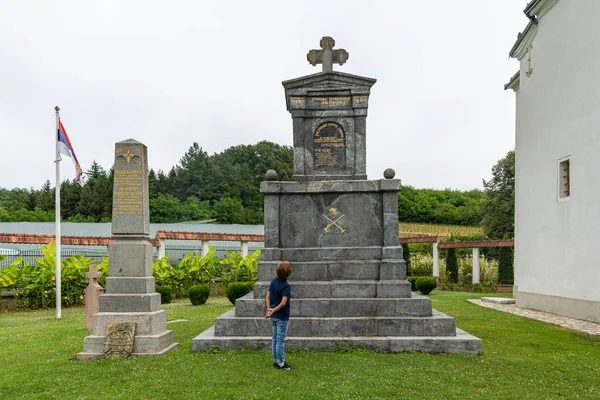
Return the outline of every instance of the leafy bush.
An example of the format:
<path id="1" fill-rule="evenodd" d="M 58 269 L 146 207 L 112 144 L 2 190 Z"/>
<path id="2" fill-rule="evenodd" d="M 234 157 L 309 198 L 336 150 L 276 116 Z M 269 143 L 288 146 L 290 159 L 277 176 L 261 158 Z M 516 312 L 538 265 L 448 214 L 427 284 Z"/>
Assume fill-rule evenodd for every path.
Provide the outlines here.
<path id="1" fill-rule="evenodd" d="M 172 288 L 169 286 L 156 286 L 155 291 L 161 295 L 161 304 L 170 304 L 172 300 Z"/>
<path id="2" fill-rule="evenodd" d="M 416 291 L 418 290 L 416 284 L 417 280 L 423 277 L 421 276 L 411 276 L 407 278 L 407 281 L 411 283 L 411 289 L 412 291 Z"/>
<path id="3" fill-rule="evenodd" d="M 437 281 L 435 278 L 429 277 L 420 277 L 416 282 L 416 287 L 419 291 L 421 294 L 426 295 L 430 293 L 432 291 L 437 287 Z"/>
<path id="4" fill-rule="evenodd" d="M 260 251 L 258 248 L 255 252 L 244 257 L 240 253 L 232 251 L 227 251 L 228 257 L 222 260 L 221 259 L 221 264 L 229 265 L 229 274 L 225 275 L 224 278 L 227 283 L 236 282 L 256 282 L 257 278 L 257 273 Z"/>
<path id="5" fill-rule="evenodd" d="M 214 254 L 216 249 L 213 247 L 209 247 L 209 251 L 202 257 L 195 252 L 190 252 L 184 256 L 182 260 L 175 266 L 173 278 L 174 281 L 172 285 L 177 288 L 176 297 L 184 297 L 186 292 L 190 287 L 201 284 L 208 284 L 216 278 L 220 277 L 222 274 L 218 259 Z"/>
<path id="6" fill-rule="evenodd" d="M 17 290 L 16 297 L 20 306 L 31 307 L 53 307 L 56 301 L 55 274 L 55 243 L 52 242 L 41 248 L 43 256 L 35 259 L 35 264 L 30 265 L 24 262 L 21 267 L 22 258 L 18 259 L 0 274 L 0 286 L 16 286 Z M 83 294 L 88 282 L 85 276 L 89 269 L 89 265 L 94 261 L 90 258 L 86 258 L 82 255 L 77 255 L 61 260 L 61 295 L 62 303 L 66 306 L 85 303 Z"/>
<path id="7" fill-rule="evenodd" d="M 193 306 L 205 304 L 210 294 L 210 289 L 208 285 L 198 285 L 188 288 L 188 295 L 191 302 Z"/>
<path id="8" fill-rule="evenodd" d="M 250 282 L 233 282 L 228 284 L 226 294 L 230 302 L 235 305 L 235 300 L 253 291 L 254 283 Z"/>

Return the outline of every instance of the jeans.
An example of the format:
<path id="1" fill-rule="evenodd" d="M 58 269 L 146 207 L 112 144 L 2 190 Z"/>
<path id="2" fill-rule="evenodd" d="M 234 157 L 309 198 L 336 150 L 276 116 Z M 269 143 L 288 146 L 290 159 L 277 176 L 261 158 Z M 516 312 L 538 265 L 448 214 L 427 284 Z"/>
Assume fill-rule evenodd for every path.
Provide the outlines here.
<path id="1" fill-rule="evenodd" d="M 278 319 L 271 316 L 272 330 L 272 351 L 273 359 L 275 363 L 280 363 L 285 361 L 285 357 L 284 353 L 285 349 L 285 340 L 287 332 L 289 320 Z"/>

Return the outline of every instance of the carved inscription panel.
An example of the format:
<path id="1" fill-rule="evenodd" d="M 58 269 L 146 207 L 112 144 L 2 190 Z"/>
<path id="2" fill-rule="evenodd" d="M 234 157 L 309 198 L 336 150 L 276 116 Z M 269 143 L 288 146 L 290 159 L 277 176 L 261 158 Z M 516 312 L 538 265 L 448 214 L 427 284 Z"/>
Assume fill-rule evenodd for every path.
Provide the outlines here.
<path id="1" fill-rule="evenodd" d="M 345 168 L 346 142 L 345 133 L 341 125 L 334 122 L 325 122 L 317 127 L 314 136 L 314 162 L 315 168 L 332 167 Z"/>
<path id="2" fill-rule="evenodd" d="M 114 172 L 113 207 L 113 214 L 118 215 L 141 215 L 143 211 L 143 171 L 141 167 L 141 159 L 137 152 L 136 146 L 124 146 L 120 149 L 123 153 L 117 156 Z"/>

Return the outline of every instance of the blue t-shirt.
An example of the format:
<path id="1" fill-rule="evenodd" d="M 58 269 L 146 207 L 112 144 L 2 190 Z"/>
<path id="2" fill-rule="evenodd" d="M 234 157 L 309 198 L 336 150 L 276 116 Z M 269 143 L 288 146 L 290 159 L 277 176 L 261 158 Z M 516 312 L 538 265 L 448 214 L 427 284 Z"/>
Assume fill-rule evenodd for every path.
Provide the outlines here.
<path id="1" fill-rule="evenodd" d="M 290 312 L 290 306 L 291 288 L 287 280 L 283 281 L 276 277 L 271 281 L 269 289 L 270 295 L 270 307 L 273 308 L 277 307 L 282 301 L 283 297 L 287 297 L 288 299 L 286 306 L 272 314 L 272 317 L 279 319 L 285 320 L 289 320 Z"/>

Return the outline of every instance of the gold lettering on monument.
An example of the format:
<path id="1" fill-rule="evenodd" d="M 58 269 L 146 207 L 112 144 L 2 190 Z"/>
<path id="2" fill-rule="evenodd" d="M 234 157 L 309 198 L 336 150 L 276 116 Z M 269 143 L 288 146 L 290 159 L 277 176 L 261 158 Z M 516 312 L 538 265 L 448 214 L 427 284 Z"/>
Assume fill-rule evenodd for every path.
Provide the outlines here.
<path id="1" fill-rule="evenodd" d="M 334 122 L 327 122 L 322 124 L 316 129 L 314 137 L 314 156 L 315 166 L 319 167 L 334 166 L 338 165 L 342 166 L 344 158 L 345 148 L 345 135 L 341 126 Z"/>
<path id="2" fill-rule="evenodd" d="M 143 175 L 141 170 L 125 170 L 115 169 L 114 172 L 113 209 L 113 214 L 120 215 L 126 214 L 141 215 L 143 211 Z"/>
<path id="3" fill-rule="evenodd" d="M 311 101 L 320 105 L 347 105 L 351 102 L 351 97 L 349 96 L 338 96 L 336 97 L 314 97 L 310 98 Z"/>

